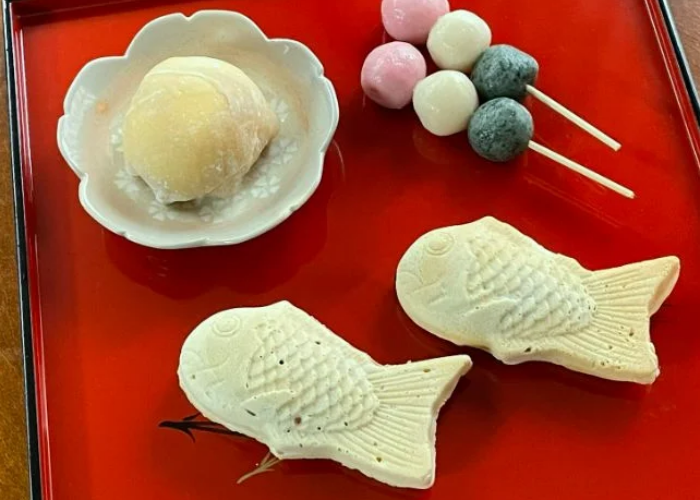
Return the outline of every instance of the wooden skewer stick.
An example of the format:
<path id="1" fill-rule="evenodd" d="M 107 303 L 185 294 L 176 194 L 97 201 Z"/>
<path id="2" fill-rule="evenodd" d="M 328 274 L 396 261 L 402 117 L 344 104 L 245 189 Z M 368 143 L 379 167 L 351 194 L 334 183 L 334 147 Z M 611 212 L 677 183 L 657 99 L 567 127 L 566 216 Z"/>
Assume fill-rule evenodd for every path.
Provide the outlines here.
<path id="1" fill-rule="evenodd" d="M 565 167 L 570 169 L 627 198 L 631 199 L 635 198 L 635 193 L 629 189 L 581 165 L 533 141 L 529 141 L 529 148 L 536 152 L 541 154 Z"/>
<path id="2" fill-rule="evenodd" d="M 565 117 L 615 151 L 619 151 L 621 144 L 571 111 L 566 108 L 562 105 L 533 86 L 527 84 L 526 88 L 528 93 Z"/>

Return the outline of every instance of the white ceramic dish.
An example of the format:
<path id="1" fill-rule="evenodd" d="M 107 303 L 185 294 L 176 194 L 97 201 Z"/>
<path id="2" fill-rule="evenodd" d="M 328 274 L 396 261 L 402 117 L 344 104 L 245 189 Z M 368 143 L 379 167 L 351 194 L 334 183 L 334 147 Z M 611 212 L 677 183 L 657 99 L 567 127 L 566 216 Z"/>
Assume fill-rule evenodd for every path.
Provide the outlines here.
<path id="1" fill-rule="evenodd" d="M 86 211 L 105 228 L 144 246 L 168 249 L 237 244 L 258 236 L 280 224 L 307 201 L 319 185 L 322 176 L 324 156 L 337 126 L 339 117 L 338 101 L 332 84 L 323 74 L 323 67 L 314 54 L 300 42 L 284 39 L 268 39 L 253 21 L 241 14 L 227 11 L 201 11 L 190 17 L 177 13 L 158 18 L 148 24 L 136 35 L 124 56 L 100 58 L 89 62 L 75 78 L 64 100 L 64 114 L 58 122 L 58 144 L 62 155 L 80 179 L 79 198 Z M 125 110 L 141 79 L 151 67 L 170 56 L 203 55 L 225 60 L 240 67 L 259 85 L 280 118 L 281 130 L 246 178 L 240 191 L 231 199 L 205 200 L 182 208 L 159 204 L 145 183 L 125 173 L 121 151 L 121 124 Z"/>

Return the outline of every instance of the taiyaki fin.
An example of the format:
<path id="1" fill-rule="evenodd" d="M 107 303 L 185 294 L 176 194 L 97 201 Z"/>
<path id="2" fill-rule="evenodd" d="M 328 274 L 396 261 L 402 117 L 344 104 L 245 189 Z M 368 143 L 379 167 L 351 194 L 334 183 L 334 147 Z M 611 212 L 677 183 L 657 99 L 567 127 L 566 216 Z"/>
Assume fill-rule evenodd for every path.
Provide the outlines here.
<path id="1" fill-rule="evenodd" d="M 525 348 L 529 360 L 536 358 L 562 365 L 573 370 L 613 380 L 651 384 L 660 374 L 658 359 L 650 337 L 649 317 L 658 310 L 673 289 L 679 275 L 681 261 L 676 257 L 665 257 L 657 259 L 596 272 L 588 272 L 583 281 L 596 303 L 596 310 L 591 324 L 584 330 L 565 336 L 551 338 L 541 346 L 542 352 L 538 354 L 535 346 Z M 504 362 L 516 363 L 518 358 L 512 357 Z"/>
<path id="2" fill-rule="evenodd" d="M 243 409 L 252 416 L 257 417 L 263 422 L 273 420 L 276 409 L 287 403 L 293 397 L 293 393 L 288 390 L 278 390 L 259 395 L 254 396 L 242 402 L 241 407 Z"/>
<path id="3" fill-rule="evenodd" d="M 643 305 L 648 315 L 654 315 L 671 293 L 678 279 L 680 272 L 680 260 L 675 255 L 622 266 L 617 268 L 594 272 L 593 275 L 583 280 L 589 290 L 595 297 L 600 306 L 609 306 Z"/>
<path id="4" fill-rule="evenodd" d="M 435 444 L 436 422 L 439 410 L 450 396 L 459 380 L 471 367 L 471 359 L 464 354 L 394 366 L 387 366 L 373 373 L 369 377 L 380 404 L 372 421 L 353 433 L 339 433 L 333 437 L 338 449 L 338 460 L 346 466 L 358 470 L 367 475 L 390 485 L 424 489 L 432 486 L 435 476 Z"/>

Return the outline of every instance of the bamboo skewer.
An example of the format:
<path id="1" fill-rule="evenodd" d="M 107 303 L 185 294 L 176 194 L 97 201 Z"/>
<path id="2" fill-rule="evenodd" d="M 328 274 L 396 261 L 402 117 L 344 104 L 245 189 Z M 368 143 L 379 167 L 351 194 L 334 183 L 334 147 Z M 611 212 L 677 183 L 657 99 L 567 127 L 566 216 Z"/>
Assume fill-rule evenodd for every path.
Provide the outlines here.
<path id="1" fill-rule="evenodd" d="M 528 93 L 555 111 L 559 113 L 571 121 L 585 131 L 606 145 L 616 151 L 620 151 L 621 144 L 597 128 L 562 105 L 533 86 L 527 84 L 526 88 Z"/>
<path id="2" fill-rule="evenodd" d="M 635 198 L 635 193 L 631 190 L 581 165 L 549 149 L 544 146 L 531 140 L 528 145 L 530 149 L 575 172 L 627 198 L 631 199 Z"/>

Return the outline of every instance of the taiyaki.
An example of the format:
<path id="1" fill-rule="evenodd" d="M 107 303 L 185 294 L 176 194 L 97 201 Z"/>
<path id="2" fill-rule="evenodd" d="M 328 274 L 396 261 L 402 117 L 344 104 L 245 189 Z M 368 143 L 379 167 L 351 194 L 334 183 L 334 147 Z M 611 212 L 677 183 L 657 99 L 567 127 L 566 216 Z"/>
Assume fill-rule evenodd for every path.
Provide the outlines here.
<path id="1" fill-rule="evenodd" d="M 680 260 L 672 256 L 600 271 L 588 271 L 572 258 L 551 252 L 511 226 L 490 216 L 468 224 L 438 229 L 425 234 L 412 244 L 399 263 L 396 276 L 396 290 L 403 309 L 414 322 L 432 334 L 457 344 L 484 349 L 506 364 L 514 364 L 530 361 L 545 361 L 591 375 L 613 380 L 650 384 L 659 376 L 659 363 L 649 334 L 649 320 L 672 291 L 679 276 Z"/>
<path id="2" fill-rule="evenodd" d="M 317 320 L 288 302 L 280 302 L 266 307 L 232 309 L 213 315 L 198 326 L 187 338 L 182 348 L 178 373 L 180 385 L 190 402 L 207 418 L 264 443 L 278 459 L 331 459 L 391 486 L 425 489 L 433 485 L 435 474 L 435 435 L 438 412 L 472 363 L 467 355 L 459 355 L 393 366 L 383 366 L 333 333 Z"/>

